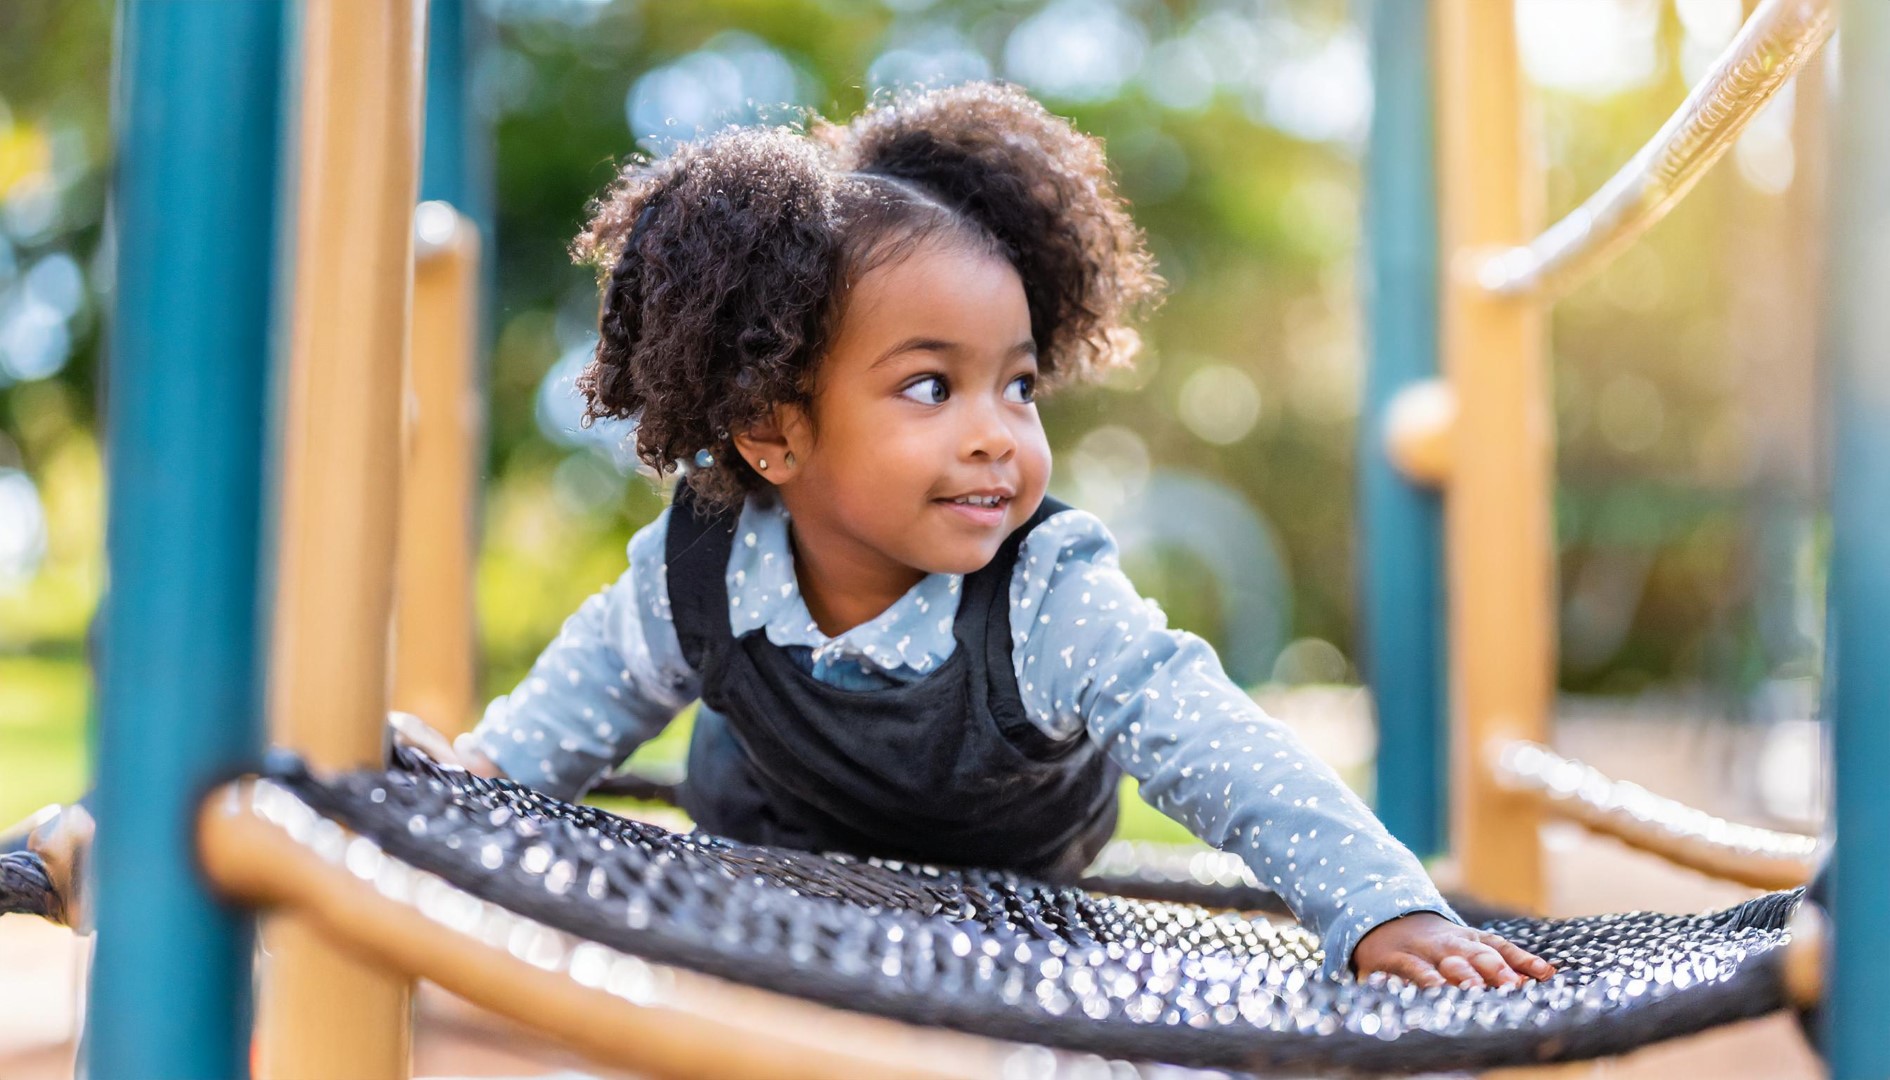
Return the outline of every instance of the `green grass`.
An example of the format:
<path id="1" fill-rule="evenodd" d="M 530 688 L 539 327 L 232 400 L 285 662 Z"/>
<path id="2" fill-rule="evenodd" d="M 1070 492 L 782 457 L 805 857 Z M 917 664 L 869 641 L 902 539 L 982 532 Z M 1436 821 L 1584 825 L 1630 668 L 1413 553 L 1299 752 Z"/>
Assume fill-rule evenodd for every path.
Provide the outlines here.
<path id="1" fill-rule="evenodd" d="M 1123 777 L 1120 794 L 1120 814 L 1116 834 L 1121 839 L 1200 844 L 1198 840 L 1180 824 L 1157 811 L 1140 797 L 1134 779 Z"/>
<path id="2" fill-rule="evenodd" d="M 87 772 L 84 728 L 89 690 L 85 665 L 81 659 L 26 656 L 0 656 L 0 829 L 49 802 L 71 801 L 83 793 Z"/>

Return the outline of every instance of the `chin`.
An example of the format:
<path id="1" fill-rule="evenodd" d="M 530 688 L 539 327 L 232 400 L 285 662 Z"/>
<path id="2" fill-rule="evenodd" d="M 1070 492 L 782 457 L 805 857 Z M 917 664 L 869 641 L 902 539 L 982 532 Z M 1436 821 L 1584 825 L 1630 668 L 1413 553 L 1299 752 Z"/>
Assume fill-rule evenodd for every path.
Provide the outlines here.
<path id="1" fill-rule="evenodd" d="M 1000 544 L 993 544 L 988 551 L 977 548 L 964 548 L 938 553 L 936 558 L 921 568 L 929 573 L 938 573 L 968 575 L 982 569 L 992 561 Z"/>

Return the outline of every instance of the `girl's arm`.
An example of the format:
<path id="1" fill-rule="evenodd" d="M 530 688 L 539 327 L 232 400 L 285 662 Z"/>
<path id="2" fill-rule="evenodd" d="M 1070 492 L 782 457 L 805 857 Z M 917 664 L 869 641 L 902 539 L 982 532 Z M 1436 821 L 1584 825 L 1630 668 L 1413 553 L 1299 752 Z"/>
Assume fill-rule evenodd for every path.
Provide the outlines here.
<path id="1" fill-rule="evenodd" d="M 1359 940 L 1388 919 L 1427 910 L 1461 924 L 1414 855 L 1396 840 L 1333 771 L 1304 747 L 1293 731 L 1269 716 L 1225 674 L 1216 653 L 1201 637 L 1167 628 L 1163 612 L 1139 595 L 1119 567 L 1115 542 L 1099 520 L 1084 511 L 1067 511 L 1040 525 L 1026 541 L 1011 596 L 1019 683 L 1026 706 L 1042 728 L 1068 737 L 1084 730 L 1139 782 L 1142 798 L 1210 844 L 1242 856 L 1263 884 L 1279 893 L 1303 923 L 1322 936 L 1328 974 L 1348 971 Z"/>
<path id="2" fill-rule="evenodd" d="M 656 734 L 699 693 L 699 677 L 682 655 L 670 611 L 664 557 L 668 509 L 633 536 L 628 548 L 629 566 L 619 579 L 585 601 L 566 621 L 557 638 L 540 654 L 526 678 L 510 693 L 491 702 L 478 726 L 461 741 L 491 760 L 504 775 L 561 798 L 571 799 Z"/>

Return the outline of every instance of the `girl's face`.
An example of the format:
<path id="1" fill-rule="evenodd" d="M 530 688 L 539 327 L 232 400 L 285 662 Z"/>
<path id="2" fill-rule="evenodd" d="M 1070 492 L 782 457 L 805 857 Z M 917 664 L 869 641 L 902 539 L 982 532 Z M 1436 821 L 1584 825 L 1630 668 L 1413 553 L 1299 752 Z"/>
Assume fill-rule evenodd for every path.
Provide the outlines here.
<path id="1" fill-rule="evenodd" d="M 1045 494 L 1051 457 L 1034 398 L 1038 367 L 1022 280 L 1006 260 L 933 242 L 864 275 L 851 292 L 828 353 L 817 368 L 810 424 L 790 417 L 781 434 L 797 459 L 792 470 L 768 470 L 791 516 L 799 555 L 814 552 L 813 564 L 861 583 L 910 584 L 927 573 L 971 573 L 991 561 L 1005 537 L 1034 512 Z"/>

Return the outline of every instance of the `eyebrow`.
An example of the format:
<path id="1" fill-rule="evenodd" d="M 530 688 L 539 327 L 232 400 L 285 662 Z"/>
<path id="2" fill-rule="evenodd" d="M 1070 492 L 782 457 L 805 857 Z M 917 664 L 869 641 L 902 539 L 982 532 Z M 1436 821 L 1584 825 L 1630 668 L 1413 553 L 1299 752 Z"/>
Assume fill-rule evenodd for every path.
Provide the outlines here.
<path id="1" fill-rule="evenodd" d="M 961 347 L 957 342 L 920 335 L 908 338 L 891 347 L 869 366 L 869 371 L 877 368 L 902 353 L 912 351 L 955 352 Z M 1033 339 L 1026 339 L 1013 346 L 1007 353 L 1007 357 L 1026 353 L 1035 356 L 1038 350 Z"/>

